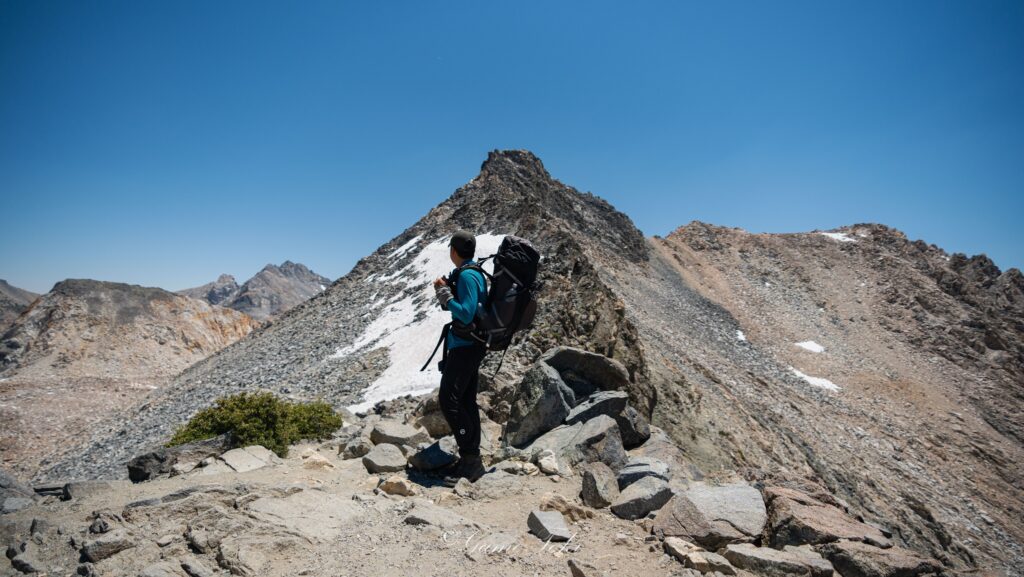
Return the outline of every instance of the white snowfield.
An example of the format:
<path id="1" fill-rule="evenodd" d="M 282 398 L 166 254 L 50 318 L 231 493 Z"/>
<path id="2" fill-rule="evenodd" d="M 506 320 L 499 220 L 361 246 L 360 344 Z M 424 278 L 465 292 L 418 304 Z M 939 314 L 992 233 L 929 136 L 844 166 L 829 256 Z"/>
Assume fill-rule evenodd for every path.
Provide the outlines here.
<path id="1" fill-rule="evenodd" d="M 821 232 L 821 234 L 834 240 L 841 242 L 857 242 L 856 240 L 845 233 L 829 232 Z"/>
<path id="2" fill-rule="evenodd" d="M 747 340 L 745 335 L 743 331 L 741 330 L 737 330 L 736 333 L 736 337 L 738 341 L 745 341 Z"/>
<path id="3" fill-rule="evenodd" d="M 790 369 L 796 376 L 801 378 L 808 383 L 817 387 L 832 391 L 839 391 L 840 387 L 829 380 L 824 378 L 810 376 L 805 374 L 793 367 L 789 367 Z"/>
<path id="4" fill-rule="evenodd" d="M 353 412 L 366 411 L 378 402 L 409 394 L 419 395 L 439 387 L 441 377 L 436 364 L 442 354 L 440 350 L 426 370 L 420 371 L 438 340 L 442 326 L 451 320 L 451 312 L 441 310 L 435 298 L 431 281 L 450 272 L 455 267 L 450 259 L 449 236 L 445 236 L 421 247 L 411 263 L 400 269 L 380 277 L 379 282 L 391 282 L 409 286 L 424 285 L 419 291 L 383 305 L 384 309 L 353 343 L 336 351 L 330 358 L 342 358 L 357 352 L 385 346 L 389 354 L 389 366 L 363 393 L 363 401 L 347 407 Z M 476 236 L 476 259 L 494 254 L 506 235 L 488 233 Z M 390 254 L 389 258 L 395 258 L 415 249 L 422 238 L 417 236 Z M 493 271 L 493 264 L 489 261 L 482 267 L 489 273 Z M 417 298 L 423 301 L 416 305 Z"/>
<path id="5" fill-rule="evenodd" d="M 804 341 L 802 342 L 795 343 L 795 346 L 797 346 L 814 353 L 821 353 L 825 351 L 824 347 L 814 341 Z"/>

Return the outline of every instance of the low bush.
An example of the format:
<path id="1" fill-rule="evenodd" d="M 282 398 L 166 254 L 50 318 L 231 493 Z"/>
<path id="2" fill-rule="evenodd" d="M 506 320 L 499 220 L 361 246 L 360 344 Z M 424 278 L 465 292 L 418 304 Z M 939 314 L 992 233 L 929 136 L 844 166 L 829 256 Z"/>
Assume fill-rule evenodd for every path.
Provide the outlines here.
<path id="1" fill-rule="evenodd" d="M 262 445 L 282 457 L 287 456 L 288 446 L 304 439 L 320 439 L 325 438 L 342 426 L 342 421 L 329 404 L 322 401 L 295 403 L 281 399 L 269 392 L 243 393 L 218 399 L 215 405 L 202 410 L 176 431 L 167 447 L 214 437 L 226 433 L 230 434 L 232 446 Z"/>

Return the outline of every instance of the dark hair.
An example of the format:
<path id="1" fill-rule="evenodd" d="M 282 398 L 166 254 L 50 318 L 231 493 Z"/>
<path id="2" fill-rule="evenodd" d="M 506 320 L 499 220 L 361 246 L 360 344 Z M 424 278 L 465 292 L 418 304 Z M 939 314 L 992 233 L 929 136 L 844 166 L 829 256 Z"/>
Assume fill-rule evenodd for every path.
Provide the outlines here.
<path id="1" fill-rule="evenodd" d="M 461 230 L 454 233 L 450 241 L 449 245 L 455 248 L 456 252 L 461 258 L 468 259 L 472 259 L 475 253 L 476 243 L 475 237 L 470 231 Z"/>

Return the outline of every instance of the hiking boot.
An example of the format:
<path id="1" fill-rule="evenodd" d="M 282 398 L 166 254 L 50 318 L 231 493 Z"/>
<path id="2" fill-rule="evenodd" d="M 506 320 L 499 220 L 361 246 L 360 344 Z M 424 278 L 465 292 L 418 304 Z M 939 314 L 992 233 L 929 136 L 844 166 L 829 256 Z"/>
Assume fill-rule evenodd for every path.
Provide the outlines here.
<path id="1" fill-rule="evenodd" d="M 443 480 L 443 484 L 448 487 L 454 487 L 462 477 L 473 483 L 486 473 L 480 455 L 474 456 L 467 456 L 460 459 L 456 468 L 450 475 L 446 475 Z"/>

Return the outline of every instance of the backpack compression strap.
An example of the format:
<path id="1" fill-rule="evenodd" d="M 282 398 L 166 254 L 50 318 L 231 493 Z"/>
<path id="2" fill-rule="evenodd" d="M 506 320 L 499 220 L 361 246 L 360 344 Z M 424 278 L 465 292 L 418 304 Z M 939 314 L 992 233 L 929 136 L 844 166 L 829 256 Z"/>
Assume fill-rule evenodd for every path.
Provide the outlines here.
<path id="1" fill-rule="evenodd" d="M 452 323 L 450 322 L 443 326 L 440 337 L 431 354 L 424 365 L 420 370 L 420 372 L 424 371 L 427 368 L 441 346 L 445 341 L 450 329 Z M 447 354 L 447 348 L 446 346 L 442 355 L 442 359 L 446 358 Z"/>

